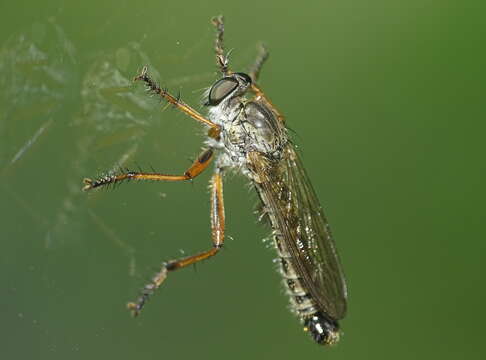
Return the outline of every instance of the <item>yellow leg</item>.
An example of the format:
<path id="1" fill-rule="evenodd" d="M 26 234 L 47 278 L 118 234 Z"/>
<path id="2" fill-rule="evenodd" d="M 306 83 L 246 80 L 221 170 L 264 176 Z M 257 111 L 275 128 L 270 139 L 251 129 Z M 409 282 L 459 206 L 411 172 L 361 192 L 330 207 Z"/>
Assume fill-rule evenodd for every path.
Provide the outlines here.
<path id="1" fill-rule="evenodd" d="M 138 316 L 148 299 L 161 284 L 166 280 L 168 273 L 188 266 L 209 258 L 217 254 L 222 247 L 224 242 L 225 220 L 223 196 L 223 192 L 222 177 L 218 171 L 213 176 L 211 182 L 211 226 L 212 248 L 208 250 L 194 255 L 179 259 L 170 261 L 163 264 L 161 270 L 154 276 L 149 284 L 145 285 L 139 298 L 134 302 L 129 302 L 126 307 L 131 311 L 133 316 Z"/>
<path id="2" fill-rule="evenodd" d="M 208 166 L 213 158 L 213 151 L 209 149 L 201 153 L 201 154 L 194 162 L 188 170 L 187 169 L 183 175 L 168 175 L 157 173 L 146 173 L 142 172 L 128 171 L 115 175 L 107 175 L 98 179 L 94 180 L 87 178 L 83 180 L 85 185 L 82 190 L 86 191 L 100 187 L 118 183 L 129 180 L 141 180 L 164 181 L 181 181 L 193 179 L 202 173 Z"/>

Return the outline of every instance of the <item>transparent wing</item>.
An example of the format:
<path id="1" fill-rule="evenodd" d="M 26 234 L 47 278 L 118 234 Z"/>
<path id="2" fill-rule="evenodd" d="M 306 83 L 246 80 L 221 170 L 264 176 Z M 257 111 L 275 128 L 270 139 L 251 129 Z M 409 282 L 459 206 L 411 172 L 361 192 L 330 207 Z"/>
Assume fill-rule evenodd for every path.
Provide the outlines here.
<path id="1" fill-rule="evenodd" d="M 258 178 L 256 186 L 268 211 L 272 212 L 272 222 L 273 230 L 282 237 L 286 247 L 291 256 L 290 260 L 306 288 L 317 303 L 318 307 L 337 320 L 344 318 L 346 311 L 347 289 L 343 272 L 328 223 L 300 159 L 293 146 L 289 144 L 283 154 L 283 159 L 273 161 L 258 153 L 252 153 L 251 158 L 254 168 L 255 174 Z"/>

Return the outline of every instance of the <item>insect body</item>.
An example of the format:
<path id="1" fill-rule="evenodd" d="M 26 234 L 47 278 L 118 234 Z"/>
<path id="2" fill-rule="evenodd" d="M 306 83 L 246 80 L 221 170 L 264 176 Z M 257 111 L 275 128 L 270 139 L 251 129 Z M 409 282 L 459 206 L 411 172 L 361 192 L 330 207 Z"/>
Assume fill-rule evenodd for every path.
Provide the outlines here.
<path id="1" fill-rule="evenodd" d="M 207 92 L 208 119 L 158 86 L 150 77 L 145 67 L 136 79 L 144 82 L 150 91 L 159 95 L 191 117 L 209 127 L 206 149 L 183 175 L 169 175 L 128 171 L 120 174 L 108 175 L 97 180 L 85 179 L 85 190 L 91 189 L 131 179 L 173 181 L 192 180 L 208 167 L 209 163 L 214 159 L 215 169 L 211 182 L 211 216 L 212 248 L 195 255 L 164 263 L 161 269 L 143 289 L 140 298 L 127 306 L 137 316 L 149 297 L 163 282 L 170 272 L 216 255 L 223 245 L 225 225 L 222 185 L 222 177 L 226 170 L 236 169 L 249 179 L 255 188 L 263 205 L 263 215 L 267 216 L 272 227 L 275 246 L 278 254 L 284 285 L 290 297 L 291 307 L 316 342 L 320 344 L 335 344 L 339 339 L 339 320 L 345 316 L 347 292 L 344 277 L 329 227 L 300 159 L 288 136 L 283 117 L 255 83 L 261 68 L 268 55 L 263 48 L 249 74 L 233 72 L 228 69 L 228 60 L 223 51 L 223 21 L 221 16 L 212 20 L 217 29 L 216 50 L 217 63 L 223 75 Z"/>

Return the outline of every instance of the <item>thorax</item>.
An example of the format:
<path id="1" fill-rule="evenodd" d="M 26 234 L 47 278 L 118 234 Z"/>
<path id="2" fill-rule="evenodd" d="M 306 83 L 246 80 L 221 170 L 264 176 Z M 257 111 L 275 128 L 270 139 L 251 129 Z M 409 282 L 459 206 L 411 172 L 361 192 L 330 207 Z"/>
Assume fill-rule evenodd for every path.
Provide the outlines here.
<path id="1" fill-rule="evenodd" d="M 249 176 L 248 169 L 249 154 L 252 152 L 257 152 L 265 155 L 268 159 L 278 161 L 282 155 L 283 148 L 288 141 L 286 128 L 277 119 L 275 115 L 263 102 L 255 100 L 247 100 L 243 98 L 237 97 L 221 103 L 217 106 L 211 107 L 209 111 L 209 119 L 213 122 L 221 126 L 221 132 L 219 140 L 210 138 L 206 141 L 207 145 L 215 149 L 220 150 L 217 166 L 224 168 L 228 167 L 241 170 L 243 174 Z"/>

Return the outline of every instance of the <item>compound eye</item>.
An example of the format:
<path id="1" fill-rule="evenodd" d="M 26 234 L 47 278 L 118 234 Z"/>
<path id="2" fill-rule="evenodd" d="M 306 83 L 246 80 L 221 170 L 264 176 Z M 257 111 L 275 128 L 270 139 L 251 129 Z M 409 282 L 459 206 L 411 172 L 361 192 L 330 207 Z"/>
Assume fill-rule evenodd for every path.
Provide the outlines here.
<path id="1" fill-rule="evenodd" d="M 223 78 L 215 83 L 211 88 L 209 94 L 207 105 L 217 105 L 226 97 L 238 87 L 238 81 L 232 78 Z"/>

